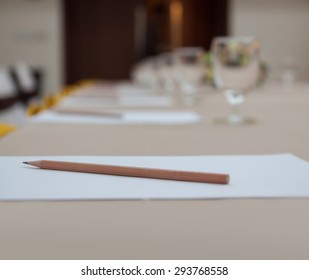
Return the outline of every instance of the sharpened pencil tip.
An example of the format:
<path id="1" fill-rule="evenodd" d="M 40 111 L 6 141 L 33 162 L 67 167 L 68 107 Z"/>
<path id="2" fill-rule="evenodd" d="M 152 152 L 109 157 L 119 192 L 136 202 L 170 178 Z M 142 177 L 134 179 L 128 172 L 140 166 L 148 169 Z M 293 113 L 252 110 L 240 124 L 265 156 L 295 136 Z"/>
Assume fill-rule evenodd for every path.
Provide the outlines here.
<path id="1" fill-rule="evenodd" d="M 23 164 L 29 164 L 29 162 L 23 162 Z"/>

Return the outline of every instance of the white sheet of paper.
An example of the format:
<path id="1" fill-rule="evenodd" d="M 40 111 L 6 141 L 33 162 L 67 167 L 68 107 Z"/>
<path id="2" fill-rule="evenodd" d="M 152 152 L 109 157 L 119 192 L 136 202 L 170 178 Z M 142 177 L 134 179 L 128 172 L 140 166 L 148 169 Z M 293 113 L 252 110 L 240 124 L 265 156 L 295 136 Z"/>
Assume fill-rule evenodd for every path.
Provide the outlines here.
<path id="1" fill-rule="evenodd" d="M 139 86 L 134 85 L 130 83 L 122 84 L 117 84 L 119 83 L 108 85 L 99 83 L 94 85 L 77 89 L 71 97 L 73 98 L 76 97 L 94 97 L 98 98 L 111 97 L 119 98 L 117 97 L 138 97 L 151 96 L 158 97 L 158 95 L 155 95 L 154 91 L 150 89 Z"/>
<path id="2" fill-rule="evenodd" d="M 173 98 L 166 96 L 122 96 L 114 98 L 101 96 L 103 97 L 76 97 L 72 96 L 74 97 L 69 97 L 62 101 L 60 105 L 67 106 L 76 106 L 99 107 L 116 106 L 129 107 L 139 106 L 156 107 L 167 107 L 173 105 Z"/>
<path id="3" fill-rule="evenodd" d="M 181 156 L 175 157 L 149 156 L 127 157 L 115 156 L 111 157 L 75 156 L 56 156 L 34 157 L 24 156 L 12 157 L 0 156 L 1 167 L 0 186 L 0 200 L 119 200 L 142 199 L 216 199 L 239 198 L 273 198 L 296 197 L 309 197 L 309 163 L 289 154 L 282 155 L 250 156 Z M 211 172 L 230 173 L 230 185 L 221 185 L 140 178 L 82 173 L 60 171 L 44 170 L 22 164 L 23 161 L 39 160 L 44 159 L 131 166 Z"/>
<path id="4" fill-rule="evenodd" d="M 201 117 L 196 113 L 192 111 L 132 111 L 124 112 L 122 118 L 118 118 L 107 116 L 101 116 L 77 114 L 72 114 L 60 113 L 52 111 L 46 111 L 34 117 L 30 120 L 33 122 L 46 123 L 65 123 L 88 124 L 192 124 L 201 122 Z"/>
<path id="5" fill-rule="evenodd" d="M 116 91 L 119 96 L 132 96 L 136 95 L 140 96 L 144 95 L 153 95 L 154 93 L 154 91 L 152 89 L 139 86 L 130 82 L 126 83 L 126 82 L 122 83 L 121 83 L 116 86 Z"/>

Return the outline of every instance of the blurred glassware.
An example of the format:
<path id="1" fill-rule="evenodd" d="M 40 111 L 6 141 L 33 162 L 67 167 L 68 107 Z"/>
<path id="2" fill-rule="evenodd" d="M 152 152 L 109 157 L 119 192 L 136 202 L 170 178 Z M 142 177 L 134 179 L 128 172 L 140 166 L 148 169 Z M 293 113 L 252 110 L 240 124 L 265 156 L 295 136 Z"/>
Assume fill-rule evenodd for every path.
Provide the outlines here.
<path id="1" fill-rule="evenodd" d="M 174 54 L 175 56 L 174 75 L 176 82 L 179 86 L 182 94 L 180 98 L 184 104 L 189 106 L 196 105 L 198 101 L 198 91 L 205 76 L 204 50 L 199 47 L 184 47 L 176 50 Z"/>
<path id="2" fill-rule="evenodd" d="M 249 90 L 255 87 L 259 78 L 260 66 L 260 43 L 255 37 L 218 37 L 213 40 L 211 48 L 212 56 L 213 69 L 214 83 L 218 89 L 222 90 L 228 102 L 232 107 L 232 111 L 228 117 L 218 119 L 217 122 L 235 124 L 251 123 L 255 120 L 240 114 L 239 109 L 240 105 L 244 102 L 245 96 Z"/>
<path id="3" fill-rule="evenodd" d="M 172 53 L 163 53 L 159 55 L 158 55 L 156 60 L 157 76 L 159 80 L 160 84 L 161 87 L 164 93 L 170 94 L 174 93 L 176 87 L 175 83 L 174 74 L 174 57 Z"/>
<path id="4" fill-rule="evenodd" d="M 150 57 L 141 61 L 135 65 L 132 71 L 132 78 L 134 82 L 144 87 L 149 88 L 155 92 L 157 92 L 160 85 L 156 60 L 158 58 L 154 57 Z"/>
<path id="5" fill-rule="evenodd" d="M 215 86 L 214 83 L 213 70 L 212 57 L 211 52 L 206 52 L 204 57 L 205 69 L 205 76 L 206 80 L 210 85 Z"/>
<path id="6" fill-rule="evenodd" d="M 267 59 L 260 57 L 259 74 L 259 76 L 257 80 L 256 86 L 259 87 L 265 84 L 269 75 L 270 69 L 270 67 L 268 63 L 267 64 Z M 205 74 L 206 81 L 209 85 L 214 86 L 215 86 L 214 81 L 213 69 L 212 56 L 211 52 L 206 52 L 205 55 L 204 59 L 206 67 Z"/>
<path id="7" fill-rule="evenodd" d="M 291 57 L 285 57 L 284 61 L 283 62 L 281 74 L 281 80 L 283 87 L 285 87 L 289 88 L 294 86 L 296 81 L 297 71 L 297 64 L 295 59 L 294 58 L 290 56 Z"/>

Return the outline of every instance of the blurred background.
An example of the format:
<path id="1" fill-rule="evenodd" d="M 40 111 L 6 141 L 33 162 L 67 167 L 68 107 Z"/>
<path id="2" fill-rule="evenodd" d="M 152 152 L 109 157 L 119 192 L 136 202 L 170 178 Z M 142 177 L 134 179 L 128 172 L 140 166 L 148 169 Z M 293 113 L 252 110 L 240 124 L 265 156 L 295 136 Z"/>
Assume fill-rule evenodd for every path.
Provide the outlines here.
<path id="1" fill-rule="evenodd" d="M 59 91 L 64 85 L 74 83 L 84 79 L 130 79 L 132 67 L 140 60 L 159 53 L 171 51 L 180 46 L 200 46 L 208 50 L 212 39 L 216 36 L 227 35 L 253 35 L 258 37 L 263 48 L 263 56 L 269 68 L 269 79 L 279 79 L 283 68 L 293 67 L 297 74 L 297 79 L 309 80 L 309 0 L 303 0 L 153 0 L 4 0 L 0 0 L 0 66 L 10 68 L 18 62 L 23 62 L 33 69 L 40 84 L 40 90 L 43 94 Z"/>

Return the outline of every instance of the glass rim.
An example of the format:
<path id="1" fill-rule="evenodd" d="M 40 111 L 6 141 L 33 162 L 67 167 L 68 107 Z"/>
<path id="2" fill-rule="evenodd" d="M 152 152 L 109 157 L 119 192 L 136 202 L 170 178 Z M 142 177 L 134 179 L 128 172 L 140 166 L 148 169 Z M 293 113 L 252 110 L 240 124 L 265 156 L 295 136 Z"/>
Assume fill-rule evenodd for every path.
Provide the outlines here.
<path id="1" fill-rule="evenodd" d="M 239 41 L 248 42 L 255 41 L 259 41 L 257 37 L 252 35 L 245 35 L 243 36 L 220 36 L 214 37 L 212 41 L 214 42 L 217 41 L 222 42 Z"/>
<path id="2" fill-rule="evenodd" d="M 199 46 L 192 46 L 188 47 L 180 47 L 176 49 L 175 49 L 174 53 L 176 54 L 180 54 L 180 53 L 184 54 L 188 54 L 203 53 L 205 52 L 204 48 Z"/>

